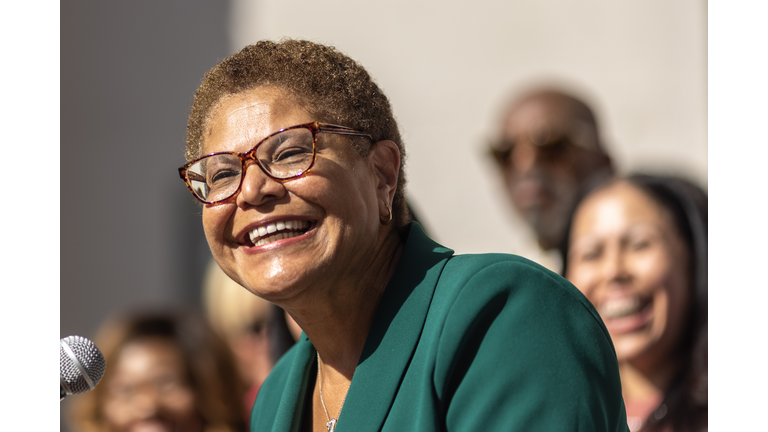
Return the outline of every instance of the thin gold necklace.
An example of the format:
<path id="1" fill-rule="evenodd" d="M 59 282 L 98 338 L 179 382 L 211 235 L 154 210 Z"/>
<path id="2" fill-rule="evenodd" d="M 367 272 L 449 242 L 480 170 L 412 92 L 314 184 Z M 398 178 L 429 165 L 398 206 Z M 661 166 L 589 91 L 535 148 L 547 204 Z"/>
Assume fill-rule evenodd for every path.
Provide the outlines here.
<path id="1" fill-rule="evenodd" d="M 339 410 L 339 414 L 334 418 L 329 418 L 329 416 L 323 399 L 322 388 L 322 373 L 320 367 L 320 359 L 319 352 L 317 352 L 318 367 L 318 371 L 319 391 L 321 404 L 323 408 L 327 420 L 326 427 L 329 432 L 334 432 L 341 411 L 345 402 L 347 392 L 345 394 L 343 401 L 342 399 L 342 404 Z"/>

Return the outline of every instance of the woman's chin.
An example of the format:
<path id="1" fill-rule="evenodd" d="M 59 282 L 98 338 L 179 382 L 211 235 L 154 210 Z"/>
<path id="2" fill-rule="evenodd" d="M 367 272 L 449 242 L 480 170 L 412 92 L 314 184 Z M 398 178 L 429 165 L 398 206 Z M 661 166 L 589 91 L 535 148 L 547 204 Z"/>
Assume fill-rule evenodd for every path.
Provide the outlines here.
<path id="1" fill-rule="evenodd" d="M 660 338 L 652 330 L 650 325 L 639 331 L 618 335 L 611 335 L 618 362 L 637 362 L 644 363 L 655 358 L 658 353 Z"/>
<path id="2" fill-rule="evenodd" d="M 296 274 L 286 270 L 282 272 L 273 267 L 269 273 L 263 272 L 266 277 L 245 277 L 243 281 L 248 291 L 257 296 L 263 299 L 271 302 L 280 304 L 282 300 L 284 300 L 295 297 L 302 292 L 302 279 L 294 278 L 288 276 Z"/>

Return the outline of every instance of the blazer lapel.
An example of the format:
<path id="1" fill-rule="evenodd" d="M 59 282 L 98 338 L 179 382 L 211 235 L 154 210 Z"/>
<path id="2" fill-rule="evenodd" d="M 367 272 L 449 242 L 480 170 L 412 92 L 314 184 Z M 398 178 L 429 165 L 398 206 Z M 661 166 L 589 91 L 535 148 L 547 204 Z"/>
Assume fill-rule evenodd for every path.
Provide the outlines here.
<path id="1" fill-rule="evenodd" d="M 309 376 L 316 366 L 315 357 L 316 350 L 303 332 L 300 339 L 295 348 L 297 352 L 293 360 L 294 364 L 286 380 L 282 397 L 275 413 L 273 431 L 296 432 L 300 430 L 304 407 L 307 396 Z"/>
<path id="2" fill-rule="evenodd" d="M 426 236 L 419 224 L 414 222 L 411 227 L 404 251 L 397 269 L 385 291 L 362 353 L 339 418 L 336 432 L 351 432 L 378 431 L 382 427 L 419 340 L 439 276 L 448 259 L 453 255 L 453 251 L 438 244 Z"/>

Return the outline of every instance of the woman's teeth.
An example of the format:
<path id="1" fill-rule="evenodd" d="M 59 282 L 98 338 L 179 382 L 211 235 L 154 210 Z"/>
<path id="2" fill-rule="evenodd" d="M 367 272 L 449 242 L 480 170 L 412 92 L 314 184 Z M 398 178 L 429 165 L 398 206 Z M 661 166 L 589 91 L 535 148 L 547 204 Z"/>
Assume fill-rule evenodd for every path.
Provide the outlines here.
<path id="1" fill-rule="evenodd" d="M 310 222 L 306 221 L 282 221 L 259 227 L 253 230 L 249 235 L 251 240 L 255 246 L 259 246 L 283 239 L 301 235 L 309 229 Z"/>
<path id="2" fill-rule="evenodd" d="M 605 318 L 617 318 L 631 315 L 640 311 L 644 307 L 645 303 L 641 301 L 639 297 L 632 296 L 630 297 L 623 297 L 604 301 L 599 308 L 599 314 Z"/>

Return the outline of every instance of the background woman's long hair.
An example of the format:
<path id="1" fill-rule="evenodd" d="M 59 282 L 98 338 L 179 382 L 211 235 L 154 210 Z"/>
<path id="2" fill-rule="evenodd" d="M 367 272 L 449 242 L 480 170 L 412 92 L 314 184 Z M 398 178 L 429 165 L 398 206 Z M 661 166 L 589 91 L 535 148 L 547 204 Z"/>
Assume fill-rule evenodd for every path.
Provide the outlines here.
<path id="1" fill-rule="evenodd" d="M 646 192 L 672 214 L 676 227 L 685 240 L 689 250 L 691 267 L 692 301 L 690 312 L 690 320 L 683 336 L 681 350 L 683 357 L 682 367 L 673 383 L 665 392 L 662 404 L 648 419 L 646 431 L 660 431 L 670 427 L 676 432 L 706 430 L 708 423 L 708 234 L 708 199 L 706 193 L 698 187 L 687 181 L 678 178 L 637 174 L 627 178 L 628 182 L 640 188 Z"/>

